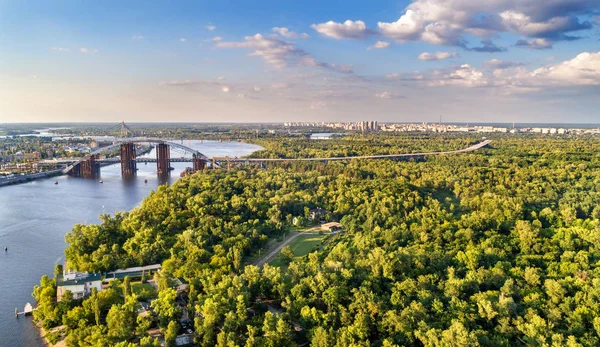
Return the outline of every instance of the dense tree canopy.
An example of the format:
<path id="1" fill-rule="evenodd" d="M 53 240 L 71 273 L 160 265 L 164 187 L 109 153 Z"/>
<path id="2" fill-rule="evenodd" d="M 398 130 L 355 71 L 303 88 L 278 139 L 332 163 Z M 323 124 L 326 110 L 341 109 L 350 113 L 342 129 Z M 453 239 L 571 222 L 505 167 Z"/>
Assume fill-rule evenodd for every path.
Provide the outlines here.
<path id="1" fill-rule="evenodd" d="M 255 168 L 202 172 L 183 178 L 170 187 L 161 187 L 135 210 L 103 218 L 100 225 L 77 225 L 68 236 L 67 262 L 80 270 L 103 271 L 121 267 L 162 262 L 164 280 L 154 305 L 163 331 L 173 334 L 172 322 L 178 318 L 170 277 L 183 277 L 190 283 L 189 306 L 194 318 L 196 344 L 207 346 L 280 346 L 308 340 L 313 346 L 402 346 L 492 345 L 597 346 L 600 340 L 600 141 L 592 139 L 534 139 L 515 137 L 494 140 L 491 148 L 468 154 L 430 157 L 423 161 L 361 161 L 275 166 L 266 171 Z M 85 346 L 98 335 L 110 342 L 119 338 L 135 342 L 136 320 L 131 318 L 131 295 L 119 296 L 115 285 L 78 304 L 59 308 L 49 304 L 37 315 L 57 324 L 62 320 L 71 331 L 67 342 L 73 346 Z M 268 239 L 280 236 L 294 216 L 305 216 L 305 208 L 325 208 L 328 220 L 339 220 L 345 232 L 322 249 L 284 268 L 246 265 L 241 261 Z M 45 277 L 33 293 L 39 303 L 54 295 L 51 279 Z M 295 150 L 274 144 L 265 151 L 292 157 Z M 353 149 L 359 154 L 382 152 L 380 148 L 370 148 L 368 140 Z M 446 147 L 464 148 L 471 139 L 447 139 Z M 388 141 L 399 148 L 405 143 L 387 136 L 373 145 Z M 95 317 L 93 307 L 100 307 L 102 318 Z M 326 150 L 336 151 L 334 140 Z M 127 322 L 117 327 L 112 319 Z"/>

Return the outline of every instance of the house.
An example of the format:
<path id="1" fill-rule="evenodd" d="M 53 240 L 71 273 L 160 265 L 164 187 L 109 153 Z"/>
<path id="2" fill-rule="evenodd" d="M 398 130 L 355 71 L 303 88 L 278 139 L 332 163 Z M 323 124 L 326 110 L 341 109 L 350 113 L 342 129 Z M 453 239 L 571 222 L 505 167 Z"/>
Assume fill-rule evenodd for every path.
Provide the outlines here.
<path id="1" fill-rule="evenodd" d="M 329 222 L 331 223 L 326 223 L 321 225 L 321 230 L 325 232 L 330 232 L 340 230 L 342 229 L 342 225 L 340 223 L 336 222 Z"/>
<path id="2" fill-rule="evenodd" d="M 38 161 L 41 159 L 41 155 L 40 152 L 35 151 L 35 152 L 24 154 L 24 160 L 31 161 Z"/>
<path id="3" fill-rule="evenodd" d="M 177 287 L 176 286 L 177 293 L 180 293 L 186 291 L 189 286 L 188 282 L 185 279 L 181 278 L 176 278 L 175 277 L 174 282 Z"/>
<path id="4" fill-rule="evenodd" d="M 317 208 L 310 210 L 309 217 L 311 220 L 316 221 L 321 219 L 326 214 L 326 210 L 325 210 L 321 208 Z"/>
<path id="5" fill-rule="evenodd" d="M 91 294 L 93 287 L 100 291 L 102 290 L 102 275 L 99 273 L 90 273 L 86 272 L 82 273 L 73 271 L 67 271 L 62 274 L 57 276 L 56 282 L 57 288 L 57 301 L 60 302 L 66 291 L 70 291 L 73 295 L 73 299 L 79 299 L 88 297 Z"/>
<path id="6" fill-rule="evenodd" d="M 131 278 L 138 277 L 142 277 L 142 275 L 149 276 L 153 273 L 161 269 L 161 264 L 156 264 L 152 265 L 138 267 L 134 267 L 112 271 L 107 273 L 105 278 L 105 282 L 109 283 L 108 282 L 115 279 L 122 279 L 128 276 Z"/>

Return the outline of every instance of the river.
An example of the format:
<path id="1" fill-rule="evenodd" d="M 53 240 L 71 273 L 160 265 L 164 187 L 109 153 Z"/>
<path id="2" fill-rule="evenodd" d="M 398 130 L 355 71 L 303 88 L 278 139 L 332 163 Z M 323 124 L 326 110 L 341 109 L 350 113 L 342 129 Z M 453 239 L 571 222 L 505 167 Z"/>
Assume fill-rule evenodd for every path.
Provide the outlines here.
<path id="1" fill-rule="evenodd" d="M 38 283 L 41 276 L 45 274 L 52 276 L 54 265 L 64 261 L 64 236 L 77 223 L 97 223 L 99 214 L 104 213 L 113 214 L 117 211 L 128 211 L 139 205 L 141 201 L 160 185 L 165 180 L 159 180 L 156 174 L 156 164 L 138 164 L 138 173 L 135 178 L 125 180 L 121 178 L 119 165 L 106 166 L 101 168 L 102 185 L 97 179 L 91 180 L 63 176 L 24 183 L 0 188 L 0 346 L 45 346 L 32 322 L 31 317 L 14 318 L 15 306 L 21 311 L 27 302 L 34 303 L 31 294 L 34 285 Z M 256 145 L 234 142 L 221 143 L 214 141 L 184 141 L 184 145 L 198 150 L 209 157 L 218 156 L 241 156 L 249 154 L 262 148 Z M 171 184 L 178 179 L 181 171 L 192 163 L 170 163 L 175 169 L 166 181 Z M 171 158 L 180 157 L 181 153 L 172 151 Z M 8 247 L 8 251 L 4 253 L 4 247 Z"/>

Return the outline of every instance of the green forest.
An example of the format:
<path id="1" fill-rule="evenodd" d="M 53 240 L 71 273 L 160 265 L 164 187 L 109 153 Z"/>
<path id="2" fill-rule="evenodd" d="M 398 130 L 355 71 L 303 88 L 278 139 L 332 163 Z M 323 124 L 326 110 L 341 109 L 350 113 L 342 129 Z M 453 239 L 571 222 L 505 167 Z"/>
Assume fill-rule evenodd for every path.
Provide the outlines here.
<path id="1" fill-rule="evenodd" d="M 207 170 L 182 178 L 170 187 L 162 186 L 132 211 L 103 216 L 99 225 L 76 225 L 66 236 L 68 266 L 81 271 L 104 272 L 126 267 L 162 263 L 162 270 L 151 275 L 159 290 L 135 290 L 129 278 L 111 282 L 109 287 L 81 301 L 67 297 L 56 304 L 56 280 L 44 275 L 33 294 L 39 305 L 33 316 L 47 329 L 63 325 L 67 346 L 158 346 L 160 342 L 147 331 L 156 326 L 168 346 L 174 346 L 180 322 L 185 314 L 192 323 L 194 344 L 200 346 L 498 346 L 599 346 L 600 338 L 600 139 L 590 138 L 508 136 L 495 138 L 487 148 L 465 154 L 430 156 L 418 161 L 368 160 L 322 163 L 271 164 L 266 170 L 250 166 L 225 170 Z M 254 157 L 340 156 L 462 149 L 481 139 L 444 136 L 422 137 L 357 135 L 334 140 L 311 141 L 301 138 L 256 140 L 265 148 Z M 342 223 L 343 231 L 322 248 L 284 267 L 251 265 L 257 251 L 271 240 L 281 238 L 292 226 L 293 217 L 307 218 L 310 210 L 317 208 L 327 211 L 323 219 Z M 175 288 L 177 277 L 189 283 L 183 305 Z M 155 298 L 150 305 L 155 315 L 138 316 L 139 303 Z"/>

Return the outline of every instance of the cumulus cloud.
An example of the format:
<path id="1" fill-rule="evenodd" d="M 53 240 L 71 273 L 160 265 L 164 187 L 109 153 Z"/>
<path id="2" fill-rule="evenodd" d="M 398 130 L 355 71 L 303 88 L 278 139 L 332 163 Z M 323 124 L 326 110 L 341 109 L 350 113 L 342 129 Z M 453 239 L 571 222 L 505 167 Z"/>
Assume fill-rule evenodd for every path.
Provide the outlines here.
<path id="1" fill-rule="evenodd" d="M 549 82 L 555 84 L 580 85 L 600 85 L 600 52 L 582 52 L 574 58 L 557 64 L 544 67 L 535 70 L 531 73 L 531 77 L 543 83 Z"/>
<path id="2" fill-rule="evenodd" d="M 281 36 L 286 38 L 289 39 L 296 39 L 300 38 L 305 39 L 309 38 L 309 35 L 306 33 L 302 33 L 300 34 L 296 32 L 291 31 L 287 28 L 283 27 L 273 27 L 271 31 L 275 32 Z"/>
<path id="3" fill-rule="evenodd" d="M 534 49 L 551 49 L 553 45 L 552 44 L 551 42 L 546 39 L 540 38 L 536 39 L 529 40 L 522 39 L 518 40 L 516 44 L 517 47 L 524 47 Z"/>
<path id="4" fill-rule="evenodd" d="M 388 48 L 390 45 L 390 43 L 386 41 L 377 41 L 377 42 L 368 48 L 369 49 L 379 49 Z"/>
<path id="5" fill-rule="evenodd" d="M 456 46 L 475 52 L 498 52 L 506 50 L 492 42 L 491 38 L 505 32 L 522 35 L 533 40 L 531 45 L 521 45 L 532 48 L 541 48 L 539 40 L 546 40 L 545 48 L 552 47 L 547 42 L 579 39 L 573 33 L 592 28 L 592 24 L 584 18 L 597 9 L 597 1 L 581 0 L 549 0 L 540 4 L 540 0 L 495 0 L 483 1 L 461 0 L 417 0 L 409 4 L 403 14 L 394 22 L 378 21 L 377 31 L 371 30 L 360 20 L 341 23 L 331 21 L 320 24 L 313 24 L 313 28 L 324 35 L 338 39 L 347 38 L 362 39 L 371 34 L 383 35 L 400 43 L 408 41 L 424 41 L 432 44 Z M 481 37 L 482 46 L 471 47 L 467 40 L 470 35 Z"/>
<path id="6" fill-rule="evenodd" d="M 214 42 L 222 41 L 222 37 L 218 36 L 214 37 L 210 40 Z"/>
<path id="7" fill-rule="evenodd" d="M 454 58 L 458 56 L 457 53 L 453 52 L 437 52 L 433 53 L 423 52 L 418 57 L 419 60 L 431 61 L 446 60 L 444 59 Z"/>
<path id="8" fill-rule="evenodd" d="M 567 33 L 591 28 L 592 24 L 586 21 L 582 22 L 575 16 L 558 16 L 550 18 L 544 21 L 536 21 L 529 15 L 519 12 L 510 10 L 500 13 L 499 15 L 504 25 L 510 30 L 525 36 L 541 38 L 564 39 L 568 40 L 577 38 L 572 36 L 567 35 Z"/>
<path id="9" fill-rule="evenodd" d="M 217 27 L 211 24 L 207 25 L 204 27 L 209 31 L 214 31 Z"/>
<path id="10" fill-rule="evenodd" d="M 52 47 L 51 50 L 56 51 L 69 51 L 71 50 L 67 48 L 57 47 Z"/>
<path id="11" fill-rule="evenodd" d="M 185 42 L 188 40 L 185 38 L 180 38 L 179 41 L 181 42 Z"/>
<path id="12" fill-rule="evenodd" d="M 365 23 L 360 20 L 355 21 L 347 20 L 343 23 L 339 23 L 331 21 L 325 23 L 317 24 L 312 24 L 311 27 L 318 32 L 323 35 L 337 39 L 361 39 L 366 37 L 370 32 L 367 28 Z"/>
<path id="13" fill-rule="evenodd" d="M 132 40 L 141 40 L 145 39 L 145 37 L 140 35 L 134 35 L 133 37 L 132 35 Z"/>
<path id="14" fill-rule="evenodd" d="M 470 88 L 493 88 L 510 93 L 521 92 L 540 91 L 546 88 L 572 88 L 578 86 L 600 86 L 600 52 L 583 52 L 572 59 L 539 68 L 529 72 L 522 63 L 517 62 L 503 61 L 496 59 L 489 60 L 483 66 L 488 70 L 483 70 L 468 64 L 439 70 L 433 70 L 410 73 L 390 74 L 385 77 L 389 81 L 398 81 L 419 86 L 432 87 L 450 86 Z"/>
<path id="15" fill-rule="evenodd" d="M 267 37 L 260 34 L 252 36 L 246 36 L 242 42 L 218 42 L 215 47 L 222 48 L 245 48 L 254 51 L 249 55 L 261 57 L 266 62 L 279 68 L 290 66 L 318 67 L 345 73 L 352 73 L 351 67 L 346 65 L 338 65 L 320 62 L 303 50 L 299 48 L 293 43 L 284 41 L 274 37 Z"/>

